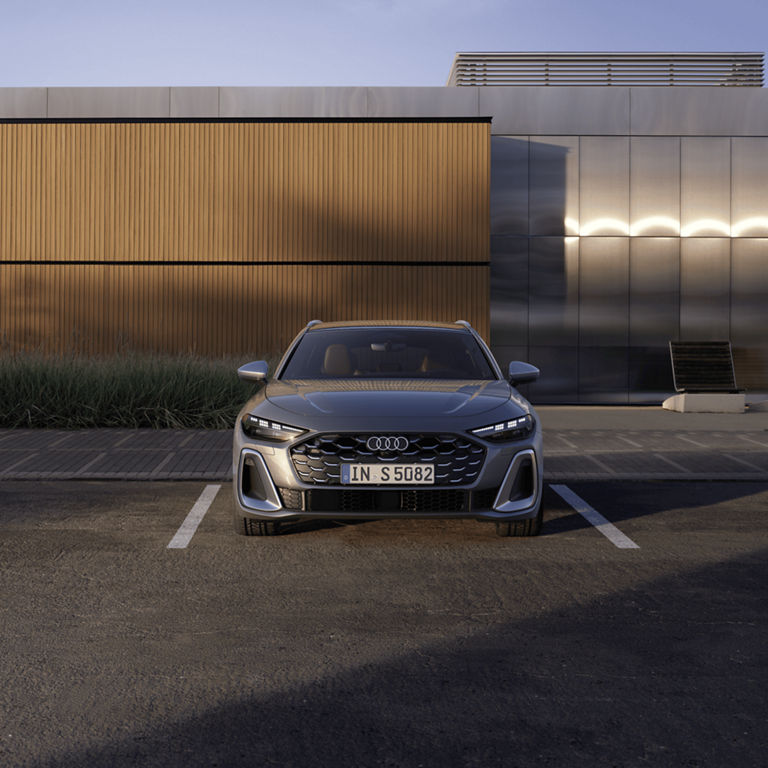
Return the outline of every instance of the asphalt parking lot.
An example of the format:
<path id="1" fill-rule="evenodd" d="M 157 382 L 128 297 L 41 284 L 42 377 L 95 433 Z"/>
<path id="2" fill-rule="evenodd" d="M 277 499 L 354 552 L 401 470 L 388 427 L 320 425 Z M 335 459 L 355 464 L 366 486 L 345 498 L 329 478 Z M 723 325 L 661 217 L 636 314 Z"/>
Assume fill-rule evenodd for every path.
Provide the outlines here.
<path id="1" fill-rule="evenodd" d="M 544 534 L 532 540 L 495 538 L 493 527 L 470 521 L 396 521 L 310 527 L 288 536 L 254 540 L 231 534 L 229 482 L 7 481 L 0 483 L 0 646 L 0 765 L 7 766 L 679 766 L 765 766 L 766 734 L 768 531 L 768 485 L 761 482 L 558 482 L 547 486 Z M 207 489 L 210 503 L 178 547 L 168 548 Z M 591 509 L 634 545 L 620 547 Z M 582 515 L 565 498 L 564 487 L 582 503 Z"/>

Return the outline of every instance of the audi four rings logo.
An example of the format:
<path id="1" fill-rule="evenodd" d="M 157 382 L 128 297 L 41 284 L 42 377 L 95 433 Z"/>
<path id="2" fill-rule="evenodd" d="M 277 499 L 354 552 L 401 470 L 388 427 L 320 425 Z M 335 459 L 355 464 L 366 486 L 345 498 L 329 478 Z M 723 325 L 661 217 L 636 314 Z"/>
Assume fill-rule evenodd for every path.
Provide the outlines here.
<path id="1" fill-rule="evenodd" d="M 403 451 L 408 447 L 409 443 L 408 439 L 403 436 L 371 436 L 366 442 L 366 447 L 372 451 Z"/>

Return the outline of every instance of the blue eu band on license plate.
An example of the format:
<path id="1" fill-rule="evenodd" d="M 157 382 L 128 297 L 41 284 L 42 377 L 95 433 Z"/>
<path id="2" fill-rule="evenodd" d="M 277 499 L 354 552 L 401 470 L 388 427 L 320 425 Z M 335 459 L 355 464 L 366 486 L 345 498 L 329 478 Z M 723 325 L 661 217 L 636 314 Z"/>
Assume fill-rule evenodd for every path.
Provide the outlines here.
<path id="1" fill-rule="evenodd" d="M 355 463 L 355 464 L 341 464 L 341 484 L 379 485 L 429 485 L 434 484 L 434 464 L 373 464 Z"/>

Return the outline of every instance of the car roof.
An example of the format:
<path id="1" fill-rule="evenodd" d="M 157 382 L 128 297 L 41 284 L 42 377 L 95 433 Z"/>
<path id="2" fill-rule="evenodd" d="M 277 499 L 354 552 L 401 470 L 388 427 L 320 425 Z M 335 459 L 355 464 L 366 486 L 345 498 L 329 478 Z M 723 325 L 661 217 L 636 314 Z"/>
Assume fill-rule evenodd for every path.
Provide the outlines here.
<path id="1" fill-rule="evenodd" d="M 307 332 L 318 330 L 334 328 L 382 327 L 403 328 L 411 327 L 426 328 L 438 328 L 459 331 L 463 330 L 468 332 L 468 327 L 463 323 L 437 322 L 413 320 L 415 321 L 390 320 L 368 320 L 364 321 L 344 321 L 322 322 L 315 321 L 306 328 Z"/>

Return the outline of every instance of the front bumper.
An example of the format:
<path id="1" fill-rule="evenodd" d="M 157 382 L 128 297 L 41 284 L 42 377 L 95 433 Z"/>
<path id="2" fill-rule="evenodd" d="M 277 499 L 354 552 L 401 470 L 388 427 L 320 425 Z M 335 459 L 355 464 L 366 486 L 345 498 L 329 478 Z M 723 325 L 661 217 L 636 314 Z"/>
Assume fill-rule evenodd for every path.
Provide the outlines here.
<path id="1" fill-rule="evenodd" d="M 233 487 L 236 517 L 283 521 L 314 518 L 331 519 L 430 518 L 470 518 L 495 521 L 516 521 L 536 517 L 541 503 L 542 485 L 541 435 L 538 425 L 534 435 L 526 441 L 496 445 L 485 441 L 486 456 L 474 482 L 460 485 L 410 486 L 371 486 L 307 483 L 300 480 L 291 457 L 291 444 L 264 443 L 248 439 L 237 429 L 233 449 Z"/>

